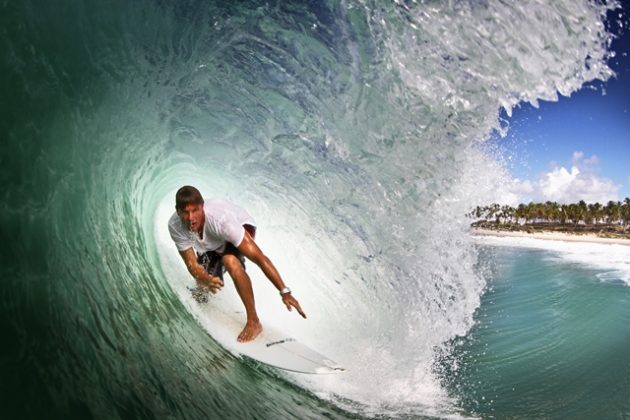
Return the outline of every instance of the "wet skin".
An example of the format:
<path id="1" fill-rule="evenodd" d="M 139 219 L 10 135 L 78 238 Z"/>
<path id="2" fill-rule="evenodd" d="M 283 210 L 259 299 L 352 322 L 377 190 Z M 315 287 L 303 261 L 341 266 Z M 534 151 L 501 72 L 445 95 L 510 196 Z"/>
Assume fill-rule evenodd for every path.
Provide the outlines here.
<path id="1" fill-rule="evenodd" d="M 237 257 L 228 254 L 222 257 L 223 263 L 234 283 L 238 293 L 246 309 L 247 321 L 245 326 L 237 338 L 240 343 L 254 340 L 263 330 L 256 311 L 253 290 L 250 278 Z M 262 252 L 248 232 L 245 232 L 244 238 L 238 248 L 243 255 L 259 266 L 268 278 L 278 290 L 282 290 L 285 285 L 273 264 Z M 197 262 L 196 253 L 190 248 L 180 253 L 190 273 L 196 278 L 198 283 L 208 285 L 213 294 L 218 292 L 224 284 L 219 277 L 211 276 Z M 187 204 L 184 209 L 177 209 L 178 216 L 187 228 L 202 237 L 205 220 L 205 216 L 203 204 Z M 282 294 L 282 300 L 290 312 L 294 306 L 302 317 L 307 318 L 298 302 L 290 293 Z"/>

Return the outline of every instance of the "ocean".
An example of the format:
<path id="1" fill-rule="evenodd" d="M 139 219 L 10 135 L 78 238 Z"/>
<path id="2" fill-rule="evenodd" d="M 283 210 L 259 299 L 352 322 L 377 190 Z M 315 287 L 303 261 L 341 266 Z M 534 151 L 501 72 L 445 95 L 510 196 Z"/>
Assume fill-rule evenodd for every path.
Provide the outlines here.
<path id="1" fill-rule="evenodd" d="M 564 258 L 572 252 L 481 243 L 470 237 L 468 212 L 510 178 L 501 158 L 484 145 L 493 132 L 510 129 L 499 116 L 521 103 L 552 100 L 575 91 L 588 81 L 609 79 L 610 38 L 605 18 L 615 6 L 576 0 L 503 2 L 495 1 L 263 1 L 153 0 L 93 2 L 74 0 L 61 3 L 25 0 L 0 3 L 0 160 L 1 202 L 0 371 L 1 418 L 252 418 L 619 418 L 628 417 L 628 273 L 623 260 L 596 259 L 589 264 Z M 179 292 L 190 282 L 165 234 L 176 190 L 184 184 L 196 185 L 204 195 L 225 197 L 246 208 L 260 224 L 256 238 L 310 316 L 306 321 L 285 310 L 270 284 L 256 280 L 257 304 L 264 323 L 277 325 L 350 369 L 341 375 L 307 376 L 278 371 L 226 353 L 208 334 L 189 296 Z M 221 293 L 235 294 L 229 282 Z"/>
<path id="2" fill-rule="evenodd" d="M 483 418 L 582 418 L 586 419 L 625 418 L 630 412 L 630 367 L 627 349 L 630 344 L 629 310 L 630 246 L 526 239 L 480 237 L 480 251 L 488 262 L 488 286 L 475 317 L 477 323 L 465 337 L 454 339 L 452 350 L 441 365 L 458 367 L 443 375 L 449 388 L 459 395 L 466 395 L 462 402 L 468 413 L 475 413 Z"/>

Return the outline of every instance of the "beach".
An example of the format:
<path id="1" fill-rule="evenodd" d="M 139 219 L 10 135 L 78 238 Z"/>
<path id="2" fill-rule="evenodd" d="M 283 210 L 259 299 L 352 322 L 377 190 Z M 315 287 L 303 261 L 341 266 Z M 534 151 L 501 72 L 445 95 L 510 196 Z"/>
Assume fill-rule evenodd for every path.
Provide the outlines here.
<path id="1" fill-rule="evenodd" d="M 545 240 L 550 240 L 570 242 L 595 243 L 602 244 L 613 244 L 630 246 L 630 239 L 616 238 L 608 238 L 602 237 L 589 233 L 584 234 L 544 231 L 531 233 L 520 231 L 511 231 L 476 228 L 472 228 L 470 232 L 474 235 L 485 236 L 514 237 L 518 237 Z"/>

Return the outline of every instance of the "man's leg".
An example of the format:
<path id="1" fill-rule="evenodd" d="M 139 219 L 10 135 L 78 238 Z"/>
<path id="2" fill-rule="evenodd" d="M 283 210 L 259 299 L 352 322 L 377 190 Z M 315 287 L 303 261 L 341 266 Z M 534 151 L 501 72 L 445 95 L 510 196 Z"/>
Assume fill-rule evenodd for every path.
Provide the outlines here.
<path id="1" fill-rule="evenodd" d="M 244 342 L 254 340 L 262 330 L 262 326 L 260 322 L 256 311 L 254 295 L 251 280 L 238 257 L 232 254 L 225 254 L 223 257 L 223 263 L 230 276 L 233 280 L 238 293 L 245 307 L 247 316 L 247 323 L 237 338 L 239 342 Z"/>
<path id="2" fill-rule="evenodd" d="M 241 342 L 251 341 L 257 337 L 262 330 L 262 326 L 259 320 L 255 307 L 255 300 L 251 280 L 245 269 L 245 263 L 244 258 L 237 249 L 232 244 L 228 243 L 222 259 L 224 266 L 233 280 L 238 293 L 245 307 L 247 316 L 247 322 L 237 339 Z M 255 228 L 245 224 L 246 235 L 255 236 Z"/>
<path id="3" fill-rule="evenodd" d="M 222 255 L 214 251 L 208 251 L 202 254 L 198 254 L 197 262 L 203 267 L 206 272 L 213 276 L 219 277 L 223 281 L 223 276 Z"/>

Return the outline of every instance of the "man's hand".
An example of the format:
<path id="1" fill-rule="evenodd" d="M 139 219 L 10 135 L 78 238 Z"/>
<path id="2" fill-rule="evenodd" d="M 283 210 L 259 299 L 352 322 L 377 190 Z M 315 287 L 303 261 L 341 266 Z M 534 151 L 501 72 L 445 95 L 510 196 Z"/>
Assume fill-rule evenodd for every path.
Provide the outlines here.
<path id="1" fill-rule="evenodd" d="M 278 290 L 284 289 L 285 285 L 272 262 L 262 252 L 248 232 L 245 232 L 244 238 L 238 248 L 241 253 L 260 267 L 263 272 L 266 276 Z M 299 302 L 289 293 L 282 294 L 282 299 L 288 310 L 291 311 L 294 306 L 303 319 L 307 317 L 301 308 Z"/>
<path id="2" fill-rule="evenodd" d="M 215 294 L 219 291 L 220 291 L 224 284 L 220 277 L 214 276 L 210 276 L 210 281 L 205 285 L 210 288 L 210 291 L 214 294 Z"/>
<path id="3" fill-rule="evenodd" d="M 197 281 L 198 287 L 204 287 L 209 288 L 212 293 L 215 294 L 223 287 L 224 284 L 220 277 L 210 275 L 197 261 L 197 256 L 192 247 L 184 251 L 179 251 L 180 254 L 185 263 L 187 268 L 190 273 Z"/>
<path id="4" fill-rule="evenodd" d="M 305 314 L 301 308 L 299 302 L 292 296 L 290 292 L 288 293 L 282 294 L 282 298 L 283 302 L 287 307 L 288 311 L 292 311 L 292 307 L 295 307 L 299 314 L 304 318 L 306 318 Z"/>

